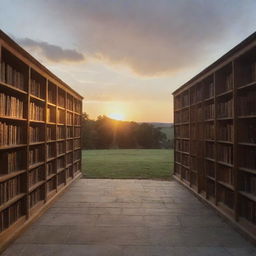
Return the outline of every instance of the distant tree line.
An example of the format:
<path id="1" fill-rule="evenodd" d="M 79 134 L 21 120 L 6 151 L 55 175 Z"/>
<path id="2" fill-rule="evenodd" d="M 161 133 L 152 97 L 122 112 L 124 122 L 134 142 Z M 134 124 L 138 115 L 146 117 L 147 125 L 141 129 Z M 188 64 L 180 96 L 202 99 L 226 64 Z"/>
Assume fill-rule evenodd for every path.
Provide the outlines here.
<path id="1" fill-rule="evenodd" d="M 162 131 L 161 133 L 161 128 L 155 128 L 152 124 L 146 123 L 140 123 L 124 121 L 120 121 L 114 120 L 105 116 L 100 116 L 95 120 L 91 120 L 85 112 L 82 117 L 82 145 L 83 149 L 102 149 L 119 148 L 123 149 L 136 148 L 155 149 L 160 148 L 170 148 L 171 144 L 166 135 Z"/>

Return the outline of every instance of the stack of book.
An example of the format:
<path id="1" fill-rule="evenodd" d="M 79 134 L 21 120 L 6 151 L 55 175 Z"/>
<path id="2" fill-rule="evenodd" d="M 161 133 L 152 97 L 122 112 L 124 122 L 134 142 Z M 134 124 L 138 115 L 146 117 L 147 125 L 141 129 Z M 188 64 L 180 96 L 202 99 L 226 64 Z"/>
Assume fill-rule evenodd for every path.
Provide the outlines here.
<path id="1" fill-rule="evenodd" d="M 222 162 L 228 163 L 229 164 L 233 164 L 233 146 L 231 145 L 218 145 L 218 160 Z"/>
<path id="2" fill-rule="evenodd" d="M 23 114 L 24 105 L 23 101 L 15 97 L 7 95 L 3 93 L 0 93 L 0 116 L 6 116 L 18 118 L 22 118 L 24 117 Z"/>
<path id="3" fill-rule="evenodd" d="M 37 81 L 33 79 L 31 79 L 30 90 L 31 94 L 40 98 L 43 98 L 42 91 L 43 87 L 42 89 L 41 86 L 40 82 Z"/>
<path id="4" fill-rule="evenodd" d="M 4 122 L 0 122 L 0 147 L 5 146 L 16 145 L 24 143 L 24 134 L 23 127 L 20 125 L 16 125 Z"/>
<path id="5" fill-rule="evenodd" d="M 30 171 L 28 176 L 29 186 L 30 187 L 34 185 L 40 181 L 42 181 L 44 178 L 44 167 L 42 166 L 39 167 L 34 169 Z"/>
<path id="6" fill-rule="evenodd" d="M 0 167 L 1 165 L 0 173 L 2 174 L 6 174 L 18 171 L 23 169 L 23 165 L 25 157 L 25 151 L 23 150 L 18 150 L 20 151 L 12 152 L 3 152 L 0 156 Z"/>
<path id="7" fill-rule="evenodd" d="M 40 106 L 33 102 L 30 102 L 30 118 L 31 120 L 42 121 L 44 120 L 44 108 L 41 106 Z"/>
<path id="8" fill-rule="evenodd" d="M 233 111 L 232 112 L 233 100 L 231 99 L 228 100 L 223 102 L 219 102 L 217 105 L 217 116 L 220 118 L 232 117 Z"/>
<path id="9" fill-rule="evenodd" d="M 20 175 L 18 176 L 8 180 L 1 183 L 0 184 L 0 205 L 4 204 L 5 203 L 16 196 L 21 193 L 21 177 Z"/>
<path id="10" fill-rule="evenodd" d="M 29 165 L 32 165 L 38 163 L 42 161 L 42 148 L 40 145 L 39 147 L 35 147 L 29 150 Z"/>
<path id="11" fill-rule="evenodd" d="M 24 75 L 19 71 L 15 69 L 11 66 L 10 65 L 5 63 L 6 62 L 2 62 L 1 65 L 1 76 L 2 82 L 9 84 L 19 89 L 24 90 L 25 88 L 24 83 L 25 85 L 24 79 Z"/>

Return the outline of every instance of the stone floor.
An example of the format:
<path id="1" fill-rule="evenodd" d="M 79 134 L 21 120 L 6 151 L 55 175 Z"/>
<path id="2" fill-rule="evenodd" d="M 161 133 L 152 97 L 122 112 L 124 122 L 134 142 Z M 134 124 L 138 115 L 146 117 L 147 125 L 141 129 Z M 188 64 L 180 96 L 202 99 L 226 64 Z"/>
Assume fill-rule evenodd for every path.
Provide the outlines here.
<path id="1" fill-rule="evenodd" d="M 28 256 L 32 255 L 39 256 L 64 256 L 68 255 L 77 256 L 160 256 L 211 256 L 239 256 L 256 255 L 256 248 L 248 242 L 228 224 L 219 217 L 214 211 L 203 204 L 186 189 L 174 181 L 126 180 L 90 180 L 82 179 L 77 182 L 37 221 L 26 230 L 2 255 Z"/>

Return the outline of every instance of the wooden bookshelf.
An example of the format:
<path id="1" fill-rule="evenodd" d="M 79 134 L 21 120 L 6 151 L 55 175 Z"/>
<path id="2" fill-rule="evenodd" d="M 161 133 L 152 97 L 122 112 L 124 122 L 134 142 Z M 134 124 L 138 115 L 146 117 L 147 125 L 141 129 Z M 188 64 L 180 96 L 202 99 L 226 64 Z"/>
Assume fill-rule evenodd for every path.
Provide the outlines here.
<path id="1" fill-rule="evenodd" d="M 81 129 L 82 97 L 42 65 L 0 30 L 0 252 L 9 241 L 28 224 L 45 210 L 52 201 L 73 181 L 81 175 Z"/>
<path id="2" fill-rule="evenodd" d="M 256 240 L 256 103 L 256 32 L 244 41 L 182 86 L 174 92 L 174 131 L 175 135 L 174 166 L 174 177 L 228 218 L 237 226 L 251 237 Z"/>

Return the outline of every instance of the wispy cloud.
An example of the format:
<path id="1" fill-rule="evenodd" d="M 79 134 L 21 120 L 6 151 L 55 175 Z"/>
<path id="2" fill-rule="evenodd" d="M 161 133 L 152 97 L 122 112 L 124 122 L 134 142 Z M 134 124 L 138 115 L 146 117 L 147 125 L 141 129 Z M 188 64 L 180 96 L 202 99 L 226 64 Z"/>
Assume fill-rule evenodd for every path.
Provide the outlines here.
<path id="1" fill-rule="evenodd" d="M 62 28 L 66 33 L 83 51 L 87 57 L 94 58 L 114 65 L 119 64 L 125 65 L 137 73 L 142 75 L 151 76 L 179 71 L 190 67 L 205 60 L 205 56 L 212 56 L 229 39 L 233 37 L 239 32 L 249 33 L 247 24 L 256 27 L 256 21 L 255 16 L 256 4 L 255 0 L 224 0 L 216 1 L 194 0 L 181 0 L 177 1 L 171 0 L 132 0 L 126 1 L 106 0 L 77 0 L 73 1 L 67 0 L 51 0 L 38 2 L 36 7 L 45 12 L 46 17 L 53 22 L 57 20 L 62 20 Z"/>
<path id="2" fill-rule="evenodd" d="M 63 49 L 62 47 L 44 42 L 36 41 L 29 38 L 25 38 L 23 39 L 18 39 L 19 42 L 23 47 L 31 49 L 35 51 L 39 51 L 41 55 L 45 57 L 48 60 L 54 62 L 80 62 L 85 60 L 85 59 L 82 53 L 77 52 L 76 50 L 70 49 Z"/>

